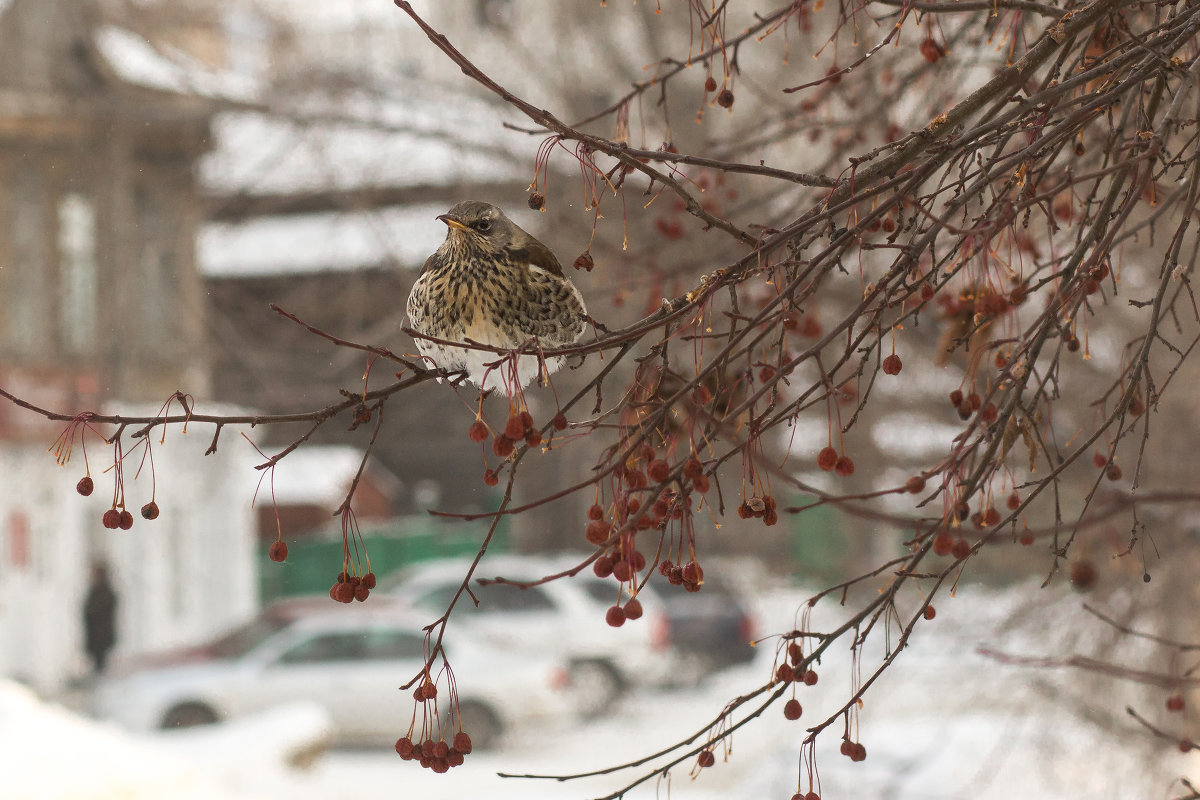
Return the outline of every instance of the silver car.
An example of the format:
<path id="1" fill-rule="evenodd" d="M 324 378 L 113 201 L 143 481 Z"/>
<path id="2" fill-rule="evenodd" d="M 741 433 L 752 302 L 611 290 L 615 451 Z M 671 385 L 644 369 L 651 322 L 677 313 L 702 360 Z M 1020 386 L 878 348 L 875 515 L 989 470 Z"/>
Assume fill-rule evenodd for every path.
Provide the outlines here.
<path id="1" fill-rule="evenodd" d="M 339 743 L 393 742 L 407 731 L 414 709 L 413 691 L 399 691 L 424 665 L 426 643 L 422 627 L 429 619 L 373 598 L 362 605 L 332 607 L 326 598 L 316 611 L 312 601 L 289 601 L 274 605 L 249 624 L 209 644 L 148 659 L 141 666 L 103 680 L 93 695 L 93 712 L 137 730 L 171 728 L 211 723 L 296 700 L 315 701 L 329 712 Z M 494 745 L 503 735 L 527 725 L 572 718 L 579 708 L 566 667 L 559 660 L 496 648 L 454 634 L 453 619 L 444 643 L 457 687 L 463 724 L 478 749 Z M 439 715 L 448 716 L 446 680 L 437 682 Z M 434 664 L 434 676 L 441 667 L 440 657 Z"/>

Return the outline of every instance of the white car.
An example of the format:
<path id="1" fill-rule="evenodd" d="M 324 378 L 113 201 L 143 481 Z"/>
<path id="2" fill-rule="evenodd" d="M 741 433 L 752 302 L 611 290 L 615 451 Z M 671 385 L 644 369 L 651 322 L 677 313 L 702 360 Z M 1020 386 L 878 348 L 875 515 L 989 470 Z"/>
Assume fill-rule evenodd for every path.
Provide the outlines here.
<path id="1" fill-rule="evenodd" d="M 545 653 L 567 662 L 586 714 L 598 714 L 626 690 L 635 686 L 671 684 L 681 668 L 679 653 L 669 645 L 669 623 L 661 600 L 649 587 L 638 595 L 645 615 L 615 628 L 606 624 L 605 611 L 618 602 L 618 582 L 598 577 L 587 567 L 577 575 L 526 588 L 472 581 L 471 588 L 479 606 L 464 592 L 450 619 L 451 629 L 468 625 L 475 637 L 512 651 Z M 422 562 L 382 579 L 378 590 L 414 606 L 430 621 L 444 613 L 465 575 L 471 560 L 456 558 Z M 499 555 L 486 557 L 474 575 L 476 579 L 504 578 L 522 582 L 534 581 L 577 565 L 586 556 L 553 558 Z"/>
<path id="2" fill-rule="evenodd" d="M 399 691 L 422 668 L 425 658 L 424 616 L 417 616 L 374 596 L 364 604 L 331 607 L 331 600 L 323 599 L 325 610 L 314 611 L 313 600 L 287 601 L 274 605 L 247 625 L 208 645 L 157 658 L 160 663 L 102 680 L 93 697 L 93 712 L 134 729 L 172 728 L 215 722 L 298 700 L 314 701 L 329 711 L 339 742 L 392 742 L 406 733 L 414 710 L 413 690 Z M 457 685 L 463 725 L 478 749 L 494 745 L 500 736 L 531 723 L 569 720 L 579 712 L 579 699 L 570 689 L 568 672 L 563 662 L 527 651 L 503 651 L 455 633 L 452 626 L 443 642 Z M 448 694 L 444 678 L 438 684 L 438 713 L 446 716 Z"/>

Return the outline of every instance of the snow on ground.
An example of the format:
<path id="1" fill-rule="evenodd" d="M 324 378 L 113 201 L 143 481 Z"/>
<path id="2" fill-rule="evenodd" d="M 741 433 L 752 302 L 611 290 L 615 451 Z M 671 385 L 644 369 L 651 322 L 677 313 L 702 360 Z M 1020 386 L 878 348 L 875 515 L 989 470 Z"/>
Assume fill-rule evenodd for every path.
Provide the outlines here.
<path id="1" fill-rule="evenodd" d="M 1119 688 L 1077 691 L 1078 673 L 1017 668 L 992 661 L 975 652 L 983 644 L 1019 653 L 1069 655 L 1073 646 L 1054 650 L 1059 635 L 1022 604 L 1022 592 L 993 592 L 969 586 L 955 598 L 939 598 L 937 619 L 920 625 L 909 649 L 866 697 L 858 735 L 869 751 L 865 762 L 853 763 L 838 754 L 840 722 L 819 740 L 818 760 L 823 798 L 877 798 L 889 800 L 965 800 L 1173 796 L 1171 782 L 1178 775 L 1196 775 L 1193 759 L 1141 734 L 1125 720 Z M 497 772 L 564 774 L 612 766 L 699 730 L 734 695 L 754 688 L 771 669 L 773 643 L 768 639 L 755 663 L 722 673 L 702 686 L 635 694 L 601 718 L 565 730 L 517 732 L 498 752 L 470 754 L 465 765 L 442 776 L 401 761 L 389 750 L 330 751 L 303 768 L 288 765 L 307 742 L 322 742 L 321 722 L 303 709 L 286 710 L 284 718 L 249 720 L 204 731 L 136 737 L 34 701 L 32 696 L 10 684 L 0 684 L 1 795 L 7 800 L 133 800 L 163 797 L 214 800 L 321 800 L 334 796 L 449 798 L 589 798 L 610 794 L 639 773 L 620 773 L 570 782 L 499 778 Z M 671 773 L 670 797 L 686 800 L 729 798 L 789 798 L 796 789 L 798 746 L 808 727 L 836 710 L 848 692 L 849 658 L 844 649 L 829 652 L 819 667 L 820 683 L 796 692 L 806 711 L 799 722 L 787 722 L 776 705 L 734 737 L 731 757 L 693 779 L 684 768 Z M 787 630 L 808 593 L 776 589 L 759 601 L 761 631 Z M 1039 598 L 1057 615 L 1080 607 L 1079 596 L 1049 590 Z M 651 781 L 626 795 L 631 798 L 665 798 L 667 782 Z M 840 612 L 832 603 L 815 621 L 823 624 Z M 1014 614 L 1029 624 L 1011 627 Z"/>

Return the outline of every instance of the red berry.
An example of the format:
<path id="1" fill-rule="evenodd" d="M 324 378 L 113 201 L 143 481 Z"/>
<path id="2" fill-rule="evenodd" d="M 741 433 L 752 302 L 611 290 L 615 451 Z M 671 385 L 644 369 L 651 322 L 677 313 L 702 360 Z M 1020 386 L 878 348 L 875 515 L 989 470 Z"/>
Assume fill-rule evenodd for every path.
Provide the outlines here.
<path id="1" fill-rule="evenodd" d="M 493 441 L 493 452 L 498 456 L 502 458 L 506 458 L 511 455 L 514 449 L 514 440 L 505 435 L 497 436 Z"/>
<path id="2" fill-rule="evenodd" d="M 854 462 L 847 456 L 841 456 L 836 461 L 834 469 L 839 476 L 848 477 L 854 473 Z"/>
<path id="3" fill-rule="evenodd" d="M 269 547 L 268 555 L 271 561 L 279 563 L 286 560 L 288 553 L 288 548 L 285 542 L 281 540 L 277 540 Z"/>
<path id="4" fill-rule="evenodd" d="M 731 108 L 734 103 L 734 93 L 729 89 L 725 87 L 717 96 L 716 103 L 722 107 L 727 109 Z"/>
<path id="5" fill-rule="evenodd" d="M 839 751 L 841 755 L 849 757 L 853 751 L 853 744 L 848 739 L 844 739 L 840 744 Z"/>
<path id="6" fill-rule="evenodd" d="M 92 478 L 89 476 L 85 476 L 79 480 L 76 486 L 76 491 L 83 496 L 90 496 L 94 489 L 94 484 Z"/>
<path id="7" fill-rule="evenodd" d="M 936 614 L 936 609 L 931 605 L 927 605 L 923 612 L 923 617 L 927 620 L 931 620 L 935 618 Z"/>
<path id="8" fill-rule="evenodd" d="M 838 452 L 831 446 L 827 446 L 818 453 L 817 461 L 818 467 L 824 471 L 830 471 L 834 469 L 838 460 Z"/>
<path id="9" fill-rule="evenodd" d="M 994 403 L 989 402 L 981 410 L 980 416 L 983 421 L 990 424 L 990 423 L 995 422 L 998 416 L 998 410 Z"/>
<path id="10" fill-rule="evenodd" d="M 528 207 L 532 210 L 539 211 L 543 209 L 545 205 L 545 198 L 543 194 L 539 192 L 533 192 L 528 195 L 527 201 Z"/>
<path id="11" fill-rule="evenodd" d="M 1095 453 L 1093 457 L 1093 462 L 1096 468 L 1103 468 L 1107 463 L 1107 458 L 1103 454 L 1099 453 Z"/>
<path id="12" fill-rule="evenodd" d="M 1122 470 L 1115 462 L 1111 462 L 1106 469 L 1105 476 L 1109 481 L 1119 481 L 1122 476 Z"/>
<path id="13" fill-rule="evenodd" d="M 395 744 L 395 749 L 397 753 L 402 759 L 407 760 L 411 759 L 413 755 L 414 746 L 411 740 L 407 737 L 400 737 Z"/>
<path id="14" fill-rule="evenodd" d="M 1178 693 L 1167 698 L 1165 705 L 1168 711 L 1177 712 L 1182 711 L 1185 705 L 1183 696 Z"/>
<path id="15" fill-rule="evenodd" d="M 913 494 L 917 494 L 923 491 L 926 485 L 925 477 L 918 475 L 909 478 L 906 482 L 905 487 L 906 491 Z"/>
<path id="16" fill-rule="evenodd" d="M 803 660 L 803 649 L 800 644 L 796 642 L 793 642 L 788 645 L 788 656 L 793 665 L 799 665 Z"/>
<path id="17" fill-rule="evenodd" d="M 792 666 L 786 663 L 782 663 L 777 668 L 775 674 L 775 678 L 778 682 L 789 683 L 795 679 L 795 674 Z"/>
<path id="18" fill-rule="evenodd" d="M 683 472 L 684 476 L 690 480 L 695 480 L 703 475 L 703 467 L 697 458 L 693 456 L 688 459 L 684 465 Z"/>
<path id="19" fill-rule="evenodd" d="M 472 742 L 470 737 L 465 731 L 460 731 L 453 737 L 453 748 L 463 754 L 470 754 L 472 751 Z"/>
<path id="20" fill-rule="evenodd" d="M 902 370 L 902 362 L 899 356 L 893 353 L 884 359 L 882 363 L 882 369 L 885 374 L 890 375 L 896 375 Z"/>
<path id="21" fill-rule="evenodd" d="M 484 484 L 490 486 L 494 486 L 498 484 L 499 477 L 497 471 L 490 469 L 486 469 L 484 477 Z"/>
<path id="22" fill-rule="evenodd" d="M 504 431 L 504 436 L 514 441 L 524 438 L 526 427 L 520 416 L 514 413 L 508 417 Z"/>
<path id="23" fill-rule="evenodd" d="M 964 538 L 960 538 L 955 541 L 951 552 L 954 557 L 959 560 L 963 560 L 969 556 L 971 552 L 971 548 L 968 542 Z"/>
<path id="24" fill-rule="evenodd" d="M 941 59 L 945 54 L 945 50 L 932 38 L 927 38 L 919 44 L 919 50 L 923 58 L 930 63 L 935 63 Z"/>
<path id="25" fill-rule="evenodd" d="M 717 83 L 714 77 L 710 75 L 706 78 L 704 87 L 706 92 L 710 93 L 716 90 L 717 86 Z"/>
<path id="26" fill-rule="evenodd" d="M 802 713 L 802 707 L 798 700 L 793 698 L 786 702 L 783 709 L 783 713 L 786 719 L 793 721 L 799 719 Z"/>
<path id="27" fill-rule="evenodd" d="M 711 487 L 709 476 L 701 475 L 693 480 L 692 486 L 695 491 L 701 494 L 707 493 Z"/>
<path id="28" fill-rule="evenodd" d="M 123 530 L 129 530 L 133 525 L 134 519 L 131 513 L 125 509 L 121 509 L 119 516 L 119 527 Z"/>
<path id="29" fill-rule="evenodd" d="M 803 674 L 802 681 L 807 686 L 814 686 L 818 681 L 818 674 L 813 670 L 809 669 Z"/>
<path id="30" fill-rule="evenodd" d="M 646 472 L 649 478 L 657 483 L 665 482 L 668 479 L 670 470 L 669 465 L 666 461 L 660 460 L 655 460 L 648 463 Z"/>
<path id="31" fill-rule="evenodd" d="M 534 421 L 532 416 L 529 411 L 525 410 L 520 412 L 519 417 L 522 425 L 523 425 L 526 432 L 534 427 Z"/>
<path id="32" fill-rule="evenodd" d="M 462 765 L 464 762 L 464 754 L 455 748 L 451 748 L 447 756 L 447 762 L 451 768 Z"/>
<path id="33" fill-rule="evenodd" d="M 102 523 L 105 528 L 112 529 L 117 529 L 120 525 L 120 512 L 114 508 L 105 511 L 102 517 Z"/>
<path id="34" fill-rule="evenodd" d="M 1177 746 L 1180 752 L 1184 753 L 1188 752 L 1195 747 L 1194 743 L 1189 739 L 1184 739 L 1180 740 Z"/>
<path id="35" fill-rule="evenodd" d="M 140 511 L 142 517 L 147 520 L 153 520 L 158 518 L 160 510 L 155 501 L 150 501 L 143 506 Z"/>
<path id="36" fill-rule="evenodd" d="M 376 576 L 373 572 L 367 572 L 362 578 L 362 585 L 366 586 L 369 589 L 374 589 L 377 583 Z"/>
<path id="37" fill-rule="evenodd" d="M 958 389 L 951 391 L 949 396 L 950 402 L 957 408 L 963 403 L 963 392 Z"/>
<path id="38" fill-rule="evenodd" d="M 1018 494 L 1015 491 L 1009 495 L 1006 500 L 1006 506 L 1011 510 L 1015 510 L 1019 508 L 1021 504 L 1021 500 Z"/>
<path id="39" fill-rule="evenodd" d="M 587 510 L 587 515 L 590 520 L 601 520 L 604 516 L 604 508 L 598 504 L 594 504 Z"/>
<path id="40" fill-rule="evenodd" d="M 542 441 L 542 437 L 540 431 L 533 429 L 527 432 L 525 436 L 525 442 L 528 447 L 536 447 L 540 445 Z"/>
<path id="41" fill-rule="evenodd" d="M 354 586 L 354 599 L 360 602 L 365 601 L 370 594 L 370 590 L 363 584 L 360 583 Z"/>
<path id="42" fill-rule="evenodd" d="M 971 392 L 966 399 L 966 403 L 970 410 L 975 411 L 979 410 L 982 406 L 982 398 L 977 392 Z"/>
<path id="43" fill-rule="evenodd" d="M 1070 567 L 1069 574 L 1070 582 L 1075 588 L 1085 591 L 1093 587 L 1096 582 L 1098 575 L 1097 571 L 1093 564 L 1087 560 L 1081 560 L 1073 563 Z"/>
<path id="44" fill-rule="evenodd" d="M 952 552 L 954 545 L 954 539 L 947 532 L 940 532 L 933 538 L 932 548 L 935 554 L 939 556 L 945 556 Z"/>
<path id="45" fill-rule="evenodd" d="M 557 430 L 561 431 L 568 427 L 568 422 L 564 414 L 560 412 L 553 417 L 551 422 L 553 427 Z"/>
<path id="46" fill-rule="evenodd" d="M 865 746 L 860 743 L 855 743 L 853 746 L 853 751 L 850 757 L 853 762 L 860 762 L 866 759 L 866 751 Z"/>
<path id="47" fill-rule="evenodd" d="M 607 610 L 606 615 L 606 623 L 612 627 L 619 627 L 623 625 L 626 619 L 626 614 L 623 608 L 618 605 L 614 605 Z"/>
<path id="48" fill-rule="evenodd" d="M 613 574 L 613 560 L 609 555 L 604 555 L 597 558 L 593 565 L 593 571 L 596 576 L 602 578 L 606 578 Z"/>
<path id="49" fill-rule="evenodd" d="M 354 598 L 354 586 L 347 581 L 337 583 L 334 588 L 334 599 L 339 602 L 344 603 L 351 603 Z"/>
<path id="50" fill-rule="evenodd" d="M 632 598 L 624 606 L 624 613 L 627 620 L 638 620 L 643 614 L 643 607 L 639 600 Z"/>
<path id="51" fill-rule="evenodd" d="M 1034 542 L 1034 538 L 1033 533 L 1027 530 L 1021 534 L 1018 540 L 1022 546 L 1031 546 Z"/>
<path id="52" fill-rule="evenodd" d="M 699 564 L 693 560 L 683 566 L 681 576 L 684 582 L 698 584 L 702 582 L 703 578 L 703 571 Z"/>
<path id="53" fill-rule="evenodd" d="M 585 528 L 585 537 L 587 541 L 595 545 L 599 545 L 606 541 L 609 535 L 610 527 L 608 523 L 602 520 L 594 520 L 589 522 Z"/>
<path id="54" fill-rule="evenodd" d="M 618 581 L 623 583 L 630 580 L 633 576 L 633 569 L 631 563 L 627 560 L 621 559 L 614 562 L 612 568 L 612 575 Z"/>
<path id="55" fill-rule="evenodd" d="M 487 425 L 481 420 L 477 419 L 470 426 L 468 432 L 469 439 L 475 442 L 484 442 L 488 437 L 489 433 Z"/>
<path id="56" fill-rule="evenodd" d="M 713 753 L 709 748 L 700 752 L 697 763 L 703 768 L 712 767 L 715 763 L 715 757 Z"/>

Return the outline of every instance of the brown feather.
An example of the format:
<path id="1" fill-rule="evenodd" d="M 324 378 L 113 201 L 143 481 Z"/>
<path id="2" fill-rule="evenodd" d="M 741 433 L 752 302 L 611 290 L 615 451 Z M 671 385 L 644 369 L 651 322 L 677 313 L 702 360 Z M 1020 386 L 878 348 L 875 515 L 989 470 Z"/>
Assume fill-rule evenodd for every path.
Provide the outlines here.
<path id="1" fill-rule="evenodd" d="M 550 273 L 560 277 L 564 276 L 563 268 L 550 249 L 532 237 L 528 237 L 519 247 L 515 247 L 508 251 L 515 262 L 524 262 L 543 269 Z"/>

